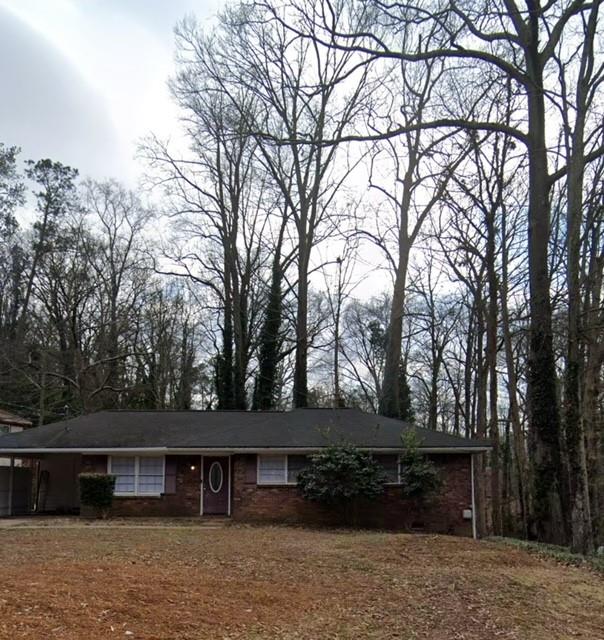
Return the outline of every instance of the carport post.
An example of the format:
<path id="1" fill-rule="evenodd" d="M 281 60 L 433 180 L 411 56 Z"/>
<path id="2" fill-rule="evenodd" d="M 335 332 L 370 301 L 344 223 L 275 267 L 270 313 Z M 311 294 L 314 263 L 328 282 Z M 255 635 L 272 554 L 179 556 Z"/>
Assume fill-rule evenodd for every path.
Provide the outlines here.
<path id="1" fill-rule="evenodd" d="M 15 460 L 13 454 L 10 457 L 9 483 L 8 490 L 8 516 L 13 516 L 13 498 L 14 476 L 14 464 Z"/>

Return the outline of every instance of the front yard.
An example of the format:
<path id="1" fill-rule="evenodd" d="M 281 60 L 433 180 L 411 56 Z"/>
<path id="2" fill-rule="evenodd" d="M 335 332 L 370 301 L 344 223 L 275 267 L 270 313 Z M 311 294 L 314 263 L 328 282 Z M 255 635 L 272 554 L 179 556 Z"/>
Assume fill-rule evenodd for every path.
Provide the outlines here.
<path id="1" fill-rule="evenodd" d="M 325 532 L 284 528 L 230 526 L 214 528 L 190 527 L 166 528 L 12 528 L 0 530 L 2 577 L 0 584 L 0 638 L 104 639 L 109 638 L 179 639 L 258 638 L 356 639 L 375 638 L 464 640 L 485 639 L 551 640 L 573 638 L 604 640 L 604 579 L 589 570 L 564 566 L 497 543 L 438 536 L 377 533 Z"/>

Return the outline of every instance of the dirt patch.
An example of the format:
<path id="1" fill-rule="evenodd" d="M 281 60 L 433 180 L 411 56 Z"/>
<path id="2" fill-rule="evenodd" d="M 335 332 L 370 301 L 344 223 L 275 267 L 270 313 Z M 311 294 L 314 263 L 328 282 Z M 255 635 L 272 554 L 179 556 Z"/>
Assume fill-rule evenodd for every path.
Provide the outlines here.
<path id="1" fill-rule="evenodd" d="M 549 640 L 577 638 L 604 640 L 604 581 L 588 571 L 560 565 L 499 544 L 444 537 L 374 533 L 326 532 L 270 527 L 235 527 L 207 530 L 200 528 L 149 529 L 47 529 L 0 531 L 0 557 L 3 566 L 0 587 L 0 638 L 93 638 L 196 639 L 203 638 L 410 639 L 451 640 L 490 640 L 494 638 Z"/>

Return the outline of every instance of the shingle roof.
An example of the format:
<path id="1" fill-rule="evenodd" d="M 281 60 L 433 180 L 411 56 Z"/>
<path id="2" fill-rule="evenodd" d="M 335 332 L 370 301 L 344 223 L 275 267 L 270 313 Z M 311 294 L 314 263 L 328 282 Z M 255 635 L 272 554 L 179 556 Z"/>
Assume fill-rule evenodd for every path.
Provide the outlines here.
<path id="1" fill-rule="evenodd" d="M 77 450 L 158 448 L 177 449 L 315 449 L 338 443 L 348 443 L 362 448 L 401 449 L 401 433 L 413 427 L 401 421 L 363 412 L 356 409 L 295 409 L 287 412 L 200 411 L 104 411 L 34 428 L 15 434 L 0 435 L 0 453 L 24 449 L 28 450 L 67 449 Z M 437 449 L 480 449 L 489 446 L 489 441 L 463 438 L 440 432 L 416 428 L 422 448 Z"/>
<path id="2" fill-rule="evenodd" d="M 20 416 L 18 416 L 0 408 L 0 424 L 15 426 L 20 426 L 26 428 L 32 426 L 32 422 L 29 420 Z"/>

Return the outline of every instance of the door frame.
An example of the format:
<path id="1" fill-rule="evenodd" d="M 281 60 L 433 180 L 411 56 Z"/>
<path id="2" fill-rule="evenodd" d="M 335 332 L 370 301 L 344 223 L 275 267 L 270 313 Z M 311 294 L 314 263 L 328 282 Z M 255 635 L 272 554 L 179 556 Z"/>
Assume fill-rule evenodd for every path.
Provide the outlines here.
<path id="1" fill-rule="evenodd" d="M 227 500 L 227 517 L 231 516 L 231 458 L 232 458 L 231 454 L 213 453 L 210 457 L 228 457 L 228 469 L 227 473 L 228 477 Z M 204 468 L 205 456 L 201 454 L 200 475 L 200 516 L 204 516 Z"/>

